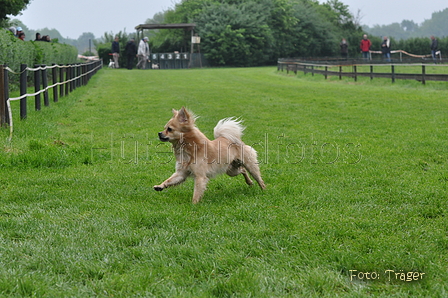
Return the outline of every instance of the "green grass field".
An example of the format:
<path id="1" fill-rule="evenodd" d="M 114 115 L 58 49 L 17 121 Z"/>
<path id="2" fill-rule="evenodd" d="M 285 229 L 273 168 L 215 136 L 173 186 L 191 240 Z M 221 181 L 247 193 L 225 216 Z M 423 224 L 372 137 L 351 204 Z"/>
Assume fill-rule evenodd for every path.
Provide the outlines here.
<path id="1" fill-rule="evenodd" d="M 88 84 L 38 112 L 31 111 L 33 99 L 29 99 L 29 118 L 20 122 L 17 102 L 13 102 L 14 132 L 12 141 L 8 142 L 9 130 L 1 129 L 0 180 L 0 297 L 351 297 L 446 297 L 448 293 L 448 226 L 447 222 L 448 176 L 448 108 L 446 83 L 401 81 L 393 84 L 388 80 L 360 78 L 356 84 L 352 80 L 306 75 L 291 76 L 277 72 L 275 67 L 249 68 L 137 71 L 103 69 Z M 192 205 L 193 181 L 157 193 L 151 188 L 173 173 L 174 161 L 169 145 L 158 141 L 157 134 L 172 115 L 171 109 L 186 106 L 200 116 L 196 124 L 210 138 L 219 119 L 232 116 L 242 117 L 247 128 L 243 140 L 258 151 L 261 171 L 267 186 L 265 191 L 245 185 L 243 177 L 221 176 L 211 181 L 200 204 Z"/>

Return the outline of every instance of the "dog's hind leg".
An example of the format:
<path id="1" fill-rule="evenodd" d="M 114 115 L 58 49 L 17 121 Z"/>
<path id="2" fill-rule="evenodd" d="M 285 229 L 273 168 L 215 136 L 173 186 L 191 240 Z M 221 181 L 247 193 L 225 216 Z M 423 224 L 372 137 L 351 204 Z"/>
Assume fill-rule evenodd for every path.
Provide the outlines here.
<path id="1" fill-rule="evenodd" d="M 237 175 L 241 174 L 244 176 L 245 180 L 248 185 L 253 185 L 253 183 L 246 171 L 244 167 L 241 166 L 241 162 L 239 162 L 233 161 L 232 163 L 227 170 L 226 173 L 228 175 L 231 177 L 237 176 Z"/>
<path id="2" fill-rule="evenodd" d="M 265 189 L 266 187 L 264 182 L 261 176 L 260 170 L 258 164 L 257 158 L 257 154 L 255 150 L 251 147 L 246 145 L 244 147 L 244 160 L 243 165 L 246 169 L 257 182 L 261 188 L 261 189 Z"/>
<path id="3" fill-rule="evenodd" d="M 256 180 L 260 187 L 260 188 L 264 190 L 266 187 L 261 175 L 258 165 L 253 163 L 244 164 L 244 166 L 255 180 Z"/>
<path id="4" fill-rule="evenodd" d="M 244 177 L 247 184 L 249 185 L 253 185 L 253 181 L 252 181 L 244 168 L 241 168 L 241 173 Z"/>
<path id="5" fill-rule="evenodd" d="M 192 200 L 193 204 L 197 204 L 201 199 L 206 189 L 207 184 L 209 179 L 205 176 L 196 176 L 194 181 L 194 191 L 193 198 Z"/>

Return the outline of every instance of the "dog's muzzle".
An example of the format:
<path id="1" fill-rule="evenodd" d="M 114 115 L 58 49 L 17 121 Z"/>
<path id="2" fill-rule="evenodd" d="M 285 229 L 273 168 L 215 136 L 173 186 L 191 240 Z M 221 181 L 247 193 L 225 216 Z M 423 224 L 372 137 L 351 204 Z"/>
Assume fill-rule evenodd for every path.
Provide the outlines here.
<path id="1" fill-rule="evenodd" d="M 165 136 L 161 131 L 160 133 L 159 131 L 158 136 L 160 140 L 160 141 L 165 142 L 169 141 L 169 137 Z"/>

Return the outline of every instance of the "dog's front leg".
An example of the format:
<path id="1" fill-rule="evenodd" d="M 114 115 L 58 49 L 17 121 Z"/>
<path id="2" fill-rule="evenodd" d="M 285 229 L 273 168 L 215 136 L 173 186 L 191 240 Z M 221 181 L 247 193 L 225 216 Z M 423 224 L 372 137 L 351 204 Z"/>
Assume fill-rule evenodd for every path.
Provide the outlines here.
<path id="1" fill-rule="evenodd" d="M 203 194 L 206 189 L 207 184 L 209 179 L 205 176 L 196 176 L 195 179 L 194 192 L 193 197 L 193 201 L 192 199 L 193 204 L 197 204 L 200 200 Z"/>
<path id="2" fill-rule="evenodd" d="M 184 182 L 188 176 L 186 172 L 180 171 L 182 172 L 178 172 L 176 171 L 173 175 L 162 183 L 162 184 L 154 186 L 154 190 L 159 191 L 161 191 L 166 188 L 180 184 Z"/>

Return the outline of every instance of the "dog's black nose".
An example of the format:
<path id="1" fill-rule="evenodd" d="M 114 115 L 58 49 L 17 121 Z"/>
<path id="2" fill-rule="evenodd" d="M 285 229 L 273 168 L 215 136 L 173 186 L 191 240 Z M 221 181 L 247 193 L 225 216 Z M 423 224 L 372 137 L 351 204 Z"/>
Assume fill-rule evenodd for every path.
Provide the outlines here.
<path id="1" fill-rule="evenodd" d="M 159 132 L 158 134 L 159 140 L 165 142 L 169 141 L 169 138 L 162 133 L 164 132 Z"/>

